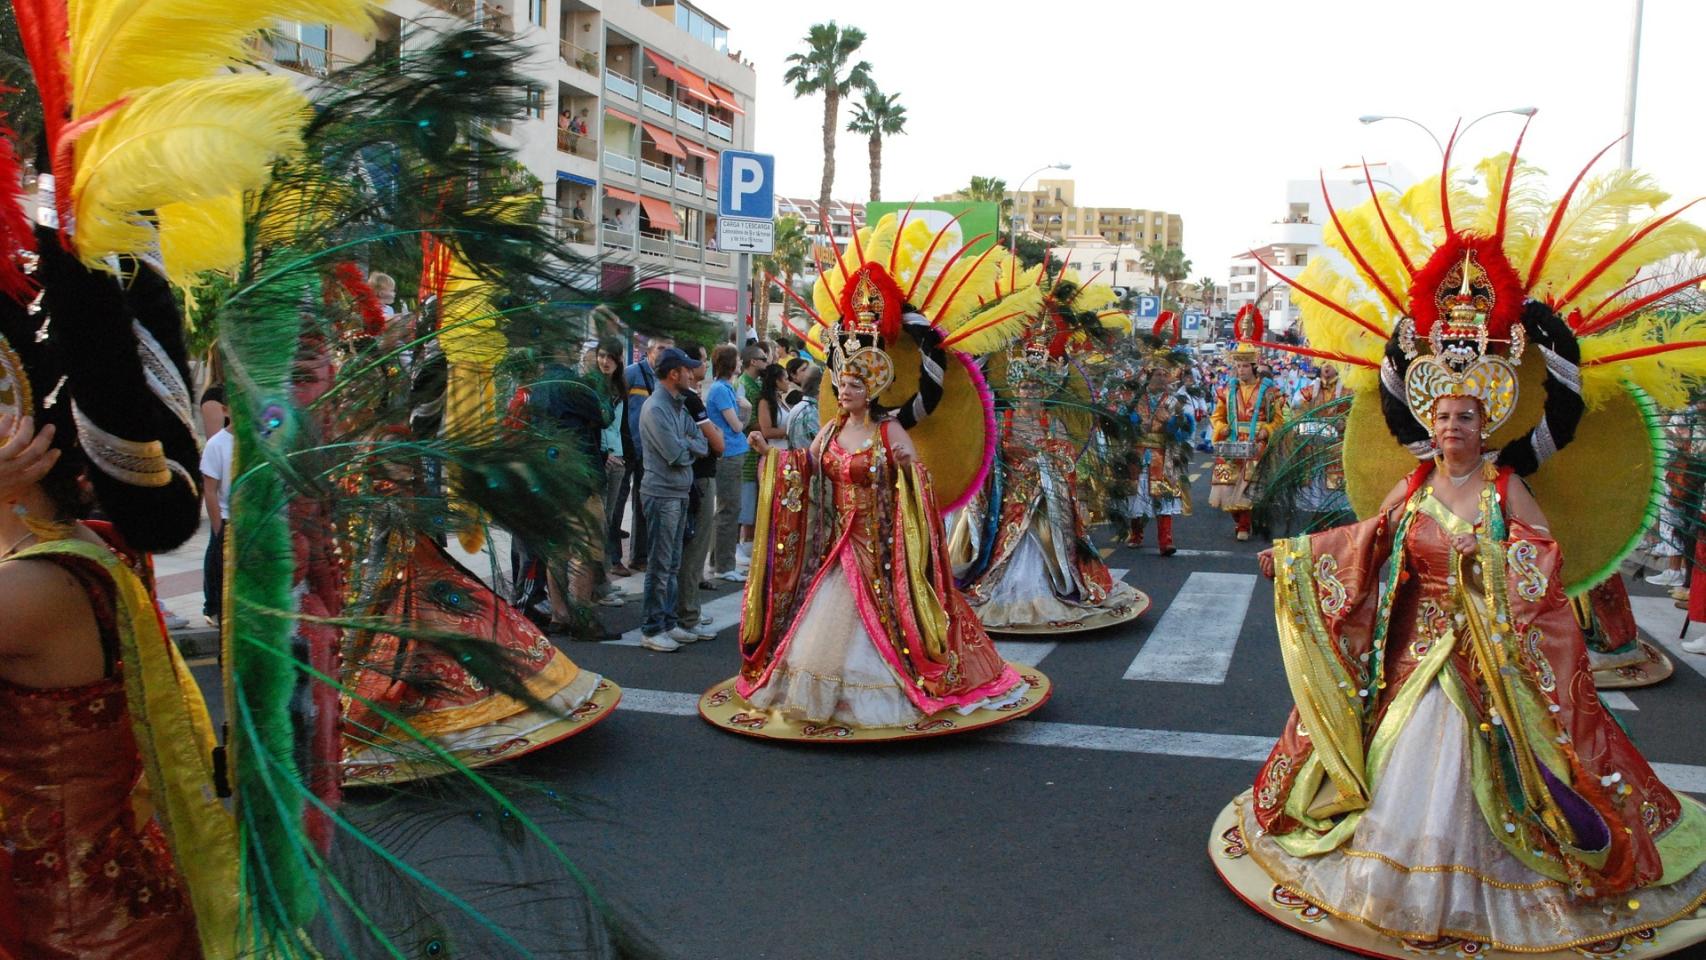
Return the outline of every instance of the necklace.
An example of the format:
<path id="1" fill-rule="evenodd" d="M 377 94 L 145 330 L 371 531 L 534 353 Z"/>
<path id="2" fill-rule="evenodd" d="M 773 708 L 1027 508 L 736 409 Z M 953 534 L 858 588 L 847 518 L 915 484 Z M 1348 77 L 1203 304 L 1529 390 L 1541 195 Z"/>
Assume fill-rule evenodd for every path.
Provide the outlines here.
<path id="1" fill-rule="evenodd" d="M 1460 476 L 1451 474 L 1447 471 L 1448 477 L 1454 488 L 1459 488 L 1466 484 L 1470 479 L 1477 476 L 1480 472 L 1478 468 Z"/>

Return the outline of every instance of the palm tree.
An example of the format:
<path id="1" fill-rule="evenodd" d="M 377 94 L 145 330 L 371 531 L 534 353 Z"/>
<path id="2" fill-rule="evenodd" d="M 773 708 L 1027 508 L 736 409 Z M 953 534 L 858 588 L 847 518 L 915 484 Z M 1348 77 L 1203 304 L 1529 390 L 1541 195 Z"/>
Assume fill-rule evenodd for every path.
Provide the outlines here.
<path id="1" fill-rule="evenodd" d="M 783 81 L 792 85 L 796 98 L 819 94 L 824 96 L 824 118 L 822 127 L 823 167 L 818 209 L 827 212 L 834 178 L 834 144 L 840 100 L 855 88 L 864 87 L 870 84 L 870 64 L 862 60 L 851 64 L 851 58 L 866 38 L 864 32 L 856 27 L 841 28 L 832 20 L 811 27 L 803 41 L 807 47 L 804 52 L 791 54 L 785 59 L 792 64 L 784 74 Z"/>
<path id="2" fill-rule="evenodd" d="M 956 192 L 960 199 L 997 203 L 1000 207 L 1001 221 L 1005 226 L 1014 202 L 1007 192 L 1005 182 L 1003 178 L 977 176 L 973 175 L 968 186 Z"/>
<path id="3" fill-rule="evenodd" d="M 803 271 L 811 250 L 812 241 L 802 218 L 794 214 L 786 214 L 776 220 L 774 253 L 753 257 L 754 275 L 751 289 L 760 291 L 754 309 L 755 327 L 760 337 L 767 337 L 771 286 L 765 279 L 766 274 L 779 278 L 784 287 L 792 288 L 794 277 Z M 790 312 L 791 301 L 784 296 L 781 302 L 784 317 Z"/>
<path id="4" fill-rule="evenodd" d="M 865 134 L 868 138 L 870 182 L 870 202 L 880 202 L 881 157 L 883 137 L 903 134 L 906 120 L 906 108 L 898 102 L 898 94 L 884 94 L 872 83 L 863 87 L 863 102 L 854 106 L 854 114 L 847 127 L 850 132 Z"/>
<path id="5" fill-rule="evenodd" d="M 1162 277 L 1166 282 L 1166 295 L 1172 299 L 1176 306 L 1178 301 L 1178 285 L 1188 278 L 1192 267 L 1192 262 L 1184 256 L 1182 250 L 1177 247 L 1168 247 L 1164 257 Z"/>
<path id="6" fill-rule="evenodd" d="M 1197 280 L 1197 291 L 1202 300 L 1205 313 L 1212 313 L 1215 301 L 1217 284 L 1213 278 L 1205 275 Z"/>
<path id="7" fill-rule="evenodd" d="M 1168 251 L 1172 249 L 1157 240 L 1142 251 L 1140 259 L 1142 270 L 1152 277 L 1152 293 L 1159 295 L 1163 290 L 1162 281 L 1167 267 Z"/>

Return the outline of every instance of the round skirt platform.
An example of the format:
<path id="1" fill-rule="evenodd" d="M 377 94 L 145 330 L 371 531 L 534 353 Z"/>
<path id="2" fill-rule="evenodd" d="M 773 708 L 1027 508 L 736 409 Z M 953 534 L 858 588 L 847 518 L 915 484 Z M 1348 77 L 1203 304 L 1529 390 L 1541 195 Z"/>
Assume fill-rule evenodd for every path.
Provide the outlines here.
<path id="1" fill-rule="evenodd" d="M 607 678 L 601 678 L 591 697 L 566 715 L 553 718 L 543 726 L 485 747 L 449 751 L 456 761 L 470 768 L 478 768 L 524 755 L 586 731 L 611 714 L 623 696 L 621 688 Z M 349 787 L 394 784 L 442 775 L 455 769 L 423 751 L 419 757 L 401 757 L 384 763 L 344 764 L 344 786 Z M 523 727 L 532 725 L 517 718 L 509 722 Z"/>
<path id="2" fill-rule="evenodd" d="M 991 634 L 1014 635 L 1047 635 L 1084 632 L 1103 629 L 1132 621 L 1148 610 L 1153 603 L 1143 591 L 1134 591 L 1135 596 L 1129 603 L 1113 608 L 1095 610 L 1081 619 L 1031 625 L 996 626 L 984 624 L 986 631 Z"/>
<path id="3" fill-rule="evenodd" d="M 1586 958 L 1654 958 L 1689 950 L 1684 956 L 1699 956 L 1698 945 L 1706 941 L 1706 908 L 1667 926 L 1568 949 L 1539 953 L 1519 953 L 1496 949 L 1484 943 L 1448 937 L 1429 942 L 1402 940 L 1386 936 L 1360 923 L 1336 918 L 1277 882 L 1246 852 L 1237 810 L 1252 801 L 1247 790 L 1222 809 L 1210 832 L 1208 852 L 1216 871 L 1237 896 L 1255 910 L 1298 933 L 1364 956 L 1401 960 L 1424 960 L 1428 958 L 1486 958 L 1492 960 L 1582 960 Z M 1283 956 L 1283 946 L 1277 943 L 1260 950 L 1252 950 L 1251 955 Z"/>
<path id="4" fill-rule="evenodd" d="M 1635 663 L 1595 670 L 1594 675 L 1597 689 L 1623 689 L 1650 686 L 1668 679 L 1674 671 L 1674 663 L 1667 654 L 1646 640 L 1639 640 L 1638 645 L 1646 657 Z"/>
<path id="5" fill-rule="evenodd" d="M 735 677 L 719 682 L 704 693 L 699 702 L 699 714 L 709 723 L 724 730 L 758 738 L 813 743 L 863 743 L 897 741 L 954 734 L 990 727 L 1028 714 L 1039 708 L 1052 695 L 1052 684 L 1047 676 L 1035 668 L 1010 663 L 1029 686 L 1023 698 L 1004 707 L 978 710 L 966 716 L 949 710 L 900 727 L 860 728 L 832 722 L 819 724 L 786 719 L 776 712 L 760 710 L 747 703 L 735 690 Z"/>

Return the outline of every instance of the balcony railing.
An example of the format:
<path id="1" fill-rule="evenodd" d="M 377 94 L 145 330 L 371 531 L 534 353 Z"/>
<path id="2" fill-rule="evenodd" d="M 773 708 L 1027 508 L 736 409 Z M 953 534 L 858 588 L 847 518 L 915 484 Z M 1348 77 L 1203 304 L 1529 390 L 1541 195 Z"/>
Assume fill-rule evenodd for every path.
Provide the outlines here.
<path id="1" fill-rule="evenodd" d="M 716 267 L 726 269 L 731 266 L 731 259 L 729 254 L 723 251 L 711 250 L 705 250 L 704 260 L 705 266 Z"/>
<path id="2" fill-rule="evenodd" d="M 662 258 L 669 258 L 671 250 L 669 238 L 642 234 L 639 241 L 639 249 L 642 254 Z"/>
<path id="3" fill-rule="evenodd" d="M 326 77 L 338 70 L 354 64 L 354 60 L 336 55 L 324 48 L 304 43 L 295 39 L 275 35 L 264 39 L 257 37 L 251 47 L 263 57 L 284 68 L 313 77 Z"/>
<path id="4" fill-rule="evenodd" d="M 635 174 L 637 169 L 635 158 L 607 150 L 603 153 L 605 166 L 611 169 L 631 175 Z"/>
<path id="5" fill-rule="evenodd" d="M 732 142 L 732 126 L 715 118 L 706 116 L 705 130 L 712 136 L 727 142 Z"/>
<path id="6" fill-rule="evenodd" d="M 561 209 L 551 218 L 554 232 L 560 241 L 575 243 L 592 243 L 594 234 L 592 221 L 573 218 L 566 209 Z"/>
<path id="7" fill-rule="evenodd" d="M 680 191 L 696 196 L 703 195 L 704 182 L 698 177 L 683 173 L 677 173 L 675 187 Z"/>
<path id="8" fill-rule="evenodd" d="M 637 100 L 639 96 L 638 85 L 634 80 L 606 69 L 605 74 L 605 85 L 607 89 L 630 100 Z"/>
<path id="9" fill-rule="evenodd" d="M 603 235 L 602 246 L 608 249 L 632 250 L 634 246 L 633 238 L 629 234 L 613 232 L 612 228 L 607 225 Z"/>
<path id="10" fill-rule="evenodd" d="M 640 160 L 640 176 L 645 181 L 667 187 L 671 185 L 671 172 L 668 168 L 644 159 Z"/>
<path id="11" fill-rule="evenodd" d="M 672 116 L 671 106 L 672 102 L 669 97 L 649 87 L 643 87 L 642 92 L 644 106 L 666 117 Z"/>
<path id="12" fill-rule="evenodd" d="M 681 102 L 675 102 L 675 116 L 682 122 L 697 129 L 703 129 L 705 117 L 703 113 Z"/>
<path id="13" fill-rule="evenodd" d="M 698 243 L 677 236 L 674 240 L 674 254 L 677 259 L 696 264 L 700 262 L 702 250 Z"/>
<path id="14" fill-rule="evenodd" d="M 599 69 L 599 56 L 593 52 L 580 47 L 567 40 L 561 40 L 559 56 L 564 63 L 577 69 L 596 75 Z"/>
<path id="15" fill-rule="evenodd" d="M 711 201 L 715 201 L 719 199 L 719 189 L 717 184 L 712 181 L 706 181 L 704 184 L 703 194 L 706 199 Z"/>
<path id="16" fill-rule="evenodd" d="M 594 136 L 583 134 L 575 134 L 559 128 L 557 132 L 557 149 L 562 152 L 592 160 L 596 160 L 598 156 L 598 145 Z"/>

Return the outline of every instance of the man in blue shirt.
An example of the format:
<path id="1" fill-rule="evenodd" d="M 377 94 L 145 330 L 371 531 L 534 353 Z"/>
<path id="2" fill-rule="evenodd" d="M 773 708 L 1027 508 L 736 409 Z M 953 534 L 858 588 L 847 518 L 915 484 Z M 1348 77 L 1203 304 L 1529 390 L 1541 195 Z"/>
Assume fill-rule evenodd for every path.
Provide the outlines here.
<path id="1" fill-rule="evenodd" d="M 648 555 L 646 518 L 642 513 L 640 488 L 644 469 L 639 433 L 640 408 L 656 388 L 657 380 L 654 366 L 664 350 L 673 348 L 673 339 L 660 336 L 649 339 L 646 356 L 626 367 L 624 377 L 628 392 L 624 421 L 624 477 L 618 492 L 618 499 L 629 498 L 633 518 L 630 542 L 630 568 L 636 571 L 644 570 Z"/>

